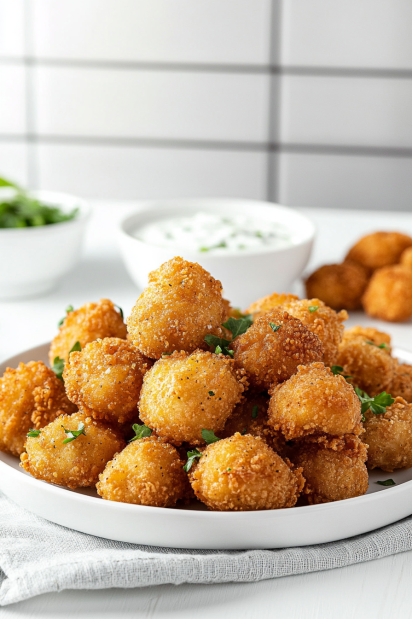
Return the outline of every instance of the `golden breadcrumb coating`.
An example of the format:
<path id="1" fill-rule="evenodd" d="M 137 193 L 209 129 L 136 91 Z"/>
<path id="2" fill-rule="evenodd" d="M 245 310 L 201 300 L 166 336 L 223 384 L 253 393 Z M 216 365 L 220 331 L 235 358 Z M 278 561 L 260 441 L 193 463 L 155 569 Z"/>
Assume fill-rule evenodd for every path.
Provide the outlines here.
<path id="1" fill-rule="evenodd" d="M 305 482 L 300 469 L 294 470 L 260 438 L 249 435 L 241 436 L 238 432 L 234 436 L 221 440 L 210 445 L 205 449 L 202 456 L 190 471 L 189 478 L 196 496 L 212 510 L 223 511 L 240 511 L 263 510 L 294 507 Z"/>
<path id="2" fill-rule="evenodd" d="M 41 427 L 48 423 L 48 414 L 53 415 L 54 406 L 64 402 L 68 405 L 67 399 L 65 398 L 63 385 L 51 370 L 41 361 L 36 362 L 32 361 L 26 364 L 20 363 L 17 369 L 7 368 L 3 376 L 0 380 L 0 451 L 6 451 L 18 457 L 23 451 L 27 433 L 32 426 Z M 47 398 L 47 394 L 42 394 L 43 389 L 51 389 L 53 398 L 52 409 L 48 412 L 42 409 L 46 408 L 43 404 Z M 61 384 L 56 386 L 56 381 Z"/>
<path id="3" fill-rule="evenodd" d="M 148 437 L 131 442 L 122 452 L 117 454 L 113 460 L 108 462 L 104 471 L 100 474 L 98 483 L 96 487 L 99 495 L 107 500 L 158 507 L 173 507 L 178 500 L 186 497 L 190 489 L 187 476 L 183 469 L 185 462 L 181 460 L 175 447 L 156 437 Z"/>
<path id="4" fill-rule="evenodd" d="M 127 333 L 126 326 L 120 314 L 115 308 L 114 304 L 109 299 L 102 299 L 97 303 L 87 303 L 77 310 L 70 312 L 66 315 L 57 335 L 52 342 L 49 353 L 49 361 L 51 366 L 57 356 L 66 361 L 70 351 L 75 343 L 78 341 L 83 349 L 87 344 L 100 338 L 111 337 L 115 337 L 125 339 Z"/>
<path id="5" fill-rule="evenodd" d="M 181 351 L 192 352 L 198 348 L 208 349 L 204 339 L 205 335 L 212 334 L 222 337 L 221 324 L 225 318 L 227 310 L 221 294 L 222 288 L 221 283 L 213 277 L 198 264 L 186 261 L 177 256 L 149 274 L 149 285 L 138 299 L 127 320 L 128 330 L 136 347 L 149 357 L 159 359 L 164 352 Z"/>
<path id="6" fill-rule="evenodd" d="M 388 390 L 391 396 L 395 398 L 400 397 L 404 399 L 407 403 L 412 403 L 412 365 L 405 364 L 401 364 L 394 358 L 394 371 L 393 378 Z"/>
<path id="7" fill-rule="evenodd" d="M 367 456 L 367 447 L 359 438 L 352 435 L 345 435 L 337 445 L 332 442 L 318 443 L 299 441 L 294 445 L 295 451 L 292 458 L 295 465 L 302 468 L 306 483 L 303 491 L 310 505 L 337 501 L 364 495 L 368 488 L 368 475 L 365 463 Z"/>
<path id="8" fill-rule="evenodd" d="M 341 375 L 333 375 L 330 369 L 322 363 L 316 363 L 306 366 L 299 366 L 298 372 L 287 381 L 273 390 L 268 409 L 269 423 L 276 430 L 280 430 L 288 441 L 312 434 L 327 434 L 339 436 L 349 433 L 358 435 L 362 432 L 361 419 L 361 408 L 360 401 L 353 388 Z"/>
<path id="9" fill-rule="evenodd" d="M 279 293 L 273 293 L 259 299 L 250 305 L 246 313 L 248 314 L 252 314 L 254 319 L 258 318 L 267 312 L 287 303 L 297 300 L 300 300 L 298 296 L 293 294 L 285 293 L 277 294 Z"/>
<path id="10" fill-rule="evenodd" d="M 62 414 L 66 414 L 70 415 L 78 411 L 77 406 L 70 401 L 66 394 L 63 381 L 57 378 L 54 373 L 46 379 L 43 385 L 35 388 L 33 392 L 34 398 L 34 410 L 31 417 L 34 428 L 39 429 L 47 425 Z"/>
<path id="11" fill-rule="evenodd" d="M 361 238 L 349 251 L 346 257 L 347 260 L 352 260 L 359 263 L 368 269 L 373 270 L 398 263 L 404 250 L 412 245 L 412 237 L 398 232 L 375 232 Z"/>
<path id="12" fill-rule="evenodd" d="M 297 371 L 297 367 L 302 364 L 309 364 L 323 359 L 323 348 L 319 338 L 296 318 L 280 308 L 269 311 L 255 320 L 254 324 L 243 334 L 237 337 L 231 345 L 237 367 L 244 368 L 248 374 L 249 381 L 255 388 L 268 390 L 271 386 L 286 380 Z"/>
<path id="13" fill-rule="evenodd" d="M 368 458 L 367 465 L 369 469 L 380 468 L 385 471 L 391 472 L 397 469 L 412 467 L 412 404 L 408 404 L 403 398 L 397 397 L 392 405 L 386 409 L 385 414 L 375 415 L 370 411 L 365 412 L 366 420 L 363 425 L 366 431 L 362 438 L 368 446 Z"/>
<path id="14" fill-rule="evenodd" d="M 412 247 L 409 247 L 403 251 L 401 256 L 400 259 L 400 264 L 401 264 L 407 267 L 412 268 Z"/>
<path id="15" fill-rule="evenodd" d="M 58 485 L 66 486 L 72 489 L 93 486 L 97 483 L 99 474 L 103 471 L 108 461 L 112 459 L 116 452 L 121 451 L 124 446 L 124 441 L 116 431 L 100 422 L 94 421 L 84 413 L 80 412 L 71 415 L 62 415 L 41 430 L 41 434 L 37 437 L 28 437 L 25 446 L 26 452 L 21 455 L 21 466 L 34 477 Z M 74 440 L 66 444 L 62 442 L 69 437 L 65 430 L 78 430 L 82 422 L 85 426 L 85 434 L 81 434 Z"/>
<path id="16" fill-rule="evenodd" d="M 212 430 L 218 435 L 223 428 L 227 419 L 240 399 L 247 383 L 241 372 L 236 372 L 232 361 L 222 355 L 217 355 L 207 352 L 198 350 L 189 355 L 184 352 L 176 352 L 157 361 L 144 377 L 139 404 L 140 417 L 146 425 L 153 429 L 159 437 L 163 437 L 173 444 L 184 442 L 195 444 L 205 444 L 201 434 L 202 429 Z"/>
<path id="17" fill-rule="evenodd" d="M 321 266 L 308 277 L 305 282 L 307 296 L 321 299 L 328 306 L 336 310 L 342 309 L 355 310 L 361 308 L 361 299 L 367 285 L 369 279 L 368 272 L 362 265 L 351 261 L 347 261 L 342 264 L 333 264 Z"/>
<path id="18" fill-rule="evenodd" d="M 375 271 L 362 298 L 363 306 L 366 313 L 370 316 L 383 320 L 391 322 L 402 322 L 408 320 L 412 315 L 412 269 L 406 266 L 398 264 L 393 266 L 386 267 Z"/>
<path id="19" fill-rule="evenodd" d="M 337 313 L 332 308 L 328 307 L 319 298 L 312 298 L 295 301 L 285 304 L 283 307 L 288 313 L 298 319 L 313 333 L 317 335 L 322 344 L 324 351 L 324 355 L 323 360 L 326 365 L 331 366 L 335 364 L 344 328 L 342 324 L 349 317 L 345 309 Z"/>
<path id="20" fill-rule="evenodd" d="M 375 340 L 381 344 L 386 344 L 385 337 L 381 342 L 383 334 L 378 331 L 374 333 L 363 328 L 355 328 L 359 330 L 357 335 L 355 330 L 350 329 L 344 332 L 344 336 L 340 345 L 337 361 L 337 365 L 343 367 L 343 374 L 351 376 L 350 382 L 372 396 L 379 394 L 383 391 L 387 391 L 393 379 L 394 369 L 394 363 L 389 348 L 379 348 L 379 344 L 373 345 Z"/>
<path id="21" fill-rule="evenodd" d="M 373 343 L 380 347 L 390 354 L 392 350 L 391 341 L 391 336 L 384 332 L 378 330 L 372 327 L 365 327 L 358 325 L 344 330 L 342 341 L 345 342 L 350 339 L 355 338 L 361 337 L 363 339 Z"/>
<path id="22" fill-rule="evenodd" d="M 142 355 L 130 341 L 117 338 L 103 338 L 87 344 L 81 352 L 73 352 L 65 366 L 63 375 L 68 398 L 86 413 L 96 419 L 102 419 L 114 423 L 124 423 L 137 421 L 138 415 L 137 405 L 145 372 L 151 367 L 152 361 Z"/>

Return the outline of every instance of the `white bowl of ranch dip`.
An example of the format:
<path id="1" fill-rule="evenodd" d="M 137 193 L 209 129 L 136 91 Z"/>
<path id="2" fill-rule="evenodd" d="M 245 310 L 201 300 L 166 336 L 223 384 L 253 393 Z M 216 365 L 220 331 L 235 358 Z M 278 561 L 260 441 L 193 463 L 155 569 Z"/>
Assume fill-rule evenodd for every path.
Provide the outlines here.
<path id="1" fill-rule="evenodd" d="M 136 211 L 121 221 L 118 238 L 120 249 L 127 269 L 132 279 L 141 290 L 147 285 L 149 273 L 171 258 L 178 256 L 193 262 L 197 262 L 222 282 L 225 297 L 235 306 L 245 310 L 252 301 L 271 293 L 289 291 L 291 285 L 302 273 L 309 259 L 315 235 L 315 225 L 305 216 L 290 208 L 267 202 L 225 198 L 219 199 L 191 199 L 154 201 L 142 203 Z"/>

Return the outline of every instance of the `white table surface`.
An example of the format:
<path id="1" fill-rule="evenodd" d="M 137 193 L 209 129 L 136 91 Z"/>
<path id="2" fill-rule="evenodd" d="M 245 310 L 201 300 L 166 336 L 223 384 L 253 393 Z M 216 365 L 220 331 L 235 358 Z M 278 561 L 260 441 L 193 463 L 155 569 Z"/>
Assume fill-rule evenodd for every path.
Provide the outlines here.
<path id="1" fill-rule="evenodd" d="M 213 617 L 262 619 L 277 617 L 284 619 L 338 619 L 351 617 L 397 619 L 412 616 L 412 552 L 341 569 L 248 584 L 162 586 L 131 590 L 67 591 L 56 594 L 46 594 L 25 602 L 0 608 L 0 619 L 22 619 L 50 617 L 54 619 L 127 617 L 197 619 Z M 56 332 L 56 325 L 68 304 L 76 306 L 105 297 L 122 306 L 127 316 L 139 293 L 125 271 L 117 250 L 114 232 L 117 220 L 136 205 L 132 203 L 99 203 L 94 204 L 95 210 L 87 235 L 84 253 L 81 263 L 54 292 L 45 297 L 19 302 L 0 303 L 0 362 L 22 350 L 51 340 Z M 412 214 L 407 213 L 313 209 L 300 209 L 314 220 L 318 228 L 318 237 L 308 271 L 323 263 L 340 261 L 351 244 L 360 236 L 370 231 L 395 229 L 412 234 Z M 360 313 L 350 315 L 349 324 L 369 324 L 385 330 L 393 336 L 393 344 L 412 349 L 412 323 L 399 325 L 382 323 L 372 320 Z M 295 291 L 302 290 L 297 283 Z"/>

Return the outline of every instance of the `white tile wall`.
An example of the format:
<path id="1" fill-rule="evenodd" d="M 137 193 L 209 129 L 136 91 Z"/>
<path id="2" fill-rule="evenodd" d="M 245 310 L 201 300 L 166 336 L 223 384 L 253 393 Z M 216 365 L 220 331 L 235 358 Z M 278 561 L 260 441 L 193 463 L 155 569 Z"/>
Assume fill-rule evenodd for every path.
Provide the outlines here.
<path id="1" fill-rule="evenodd" d="M 26 130 L 26 96 L 25 69 L 23 66 L 0 64 L 0 134 L 6 135 L 15 134 L 24 134 Z"/>
<path id="2" fill-rule="evenodd" d="M 269 40 L 271 0 L 69 0 L 34 0 L 32 4 L 34 44 L 34 54 L 41 57 L 133 61 L 208 63 L 269 64 Z"/>
<path id="3" fill-rule="evenodd" d="M 24 0 L 0 0 L 0 57 L 22 57 L 25 53 L 24 28 Z"/>
<path id="4" fill-rule="evenodd" d="M 104 147 L 67 145 L 41 144 L 37 146 L 37 156 L 40 173 L 39 186 L 59 190 L 71 192 L 89 197 L 99 196 L 110 199 L 131 199 L 151 197 L 158 198 L 180 196 L 237 196 L 247 198 L 265 199 L 266 183 L 266 153 L 252 152 L 194 149 L 117 147 L 113 146 Z"/>
<path id="5" fill-rule="evenodd" d="M 36 87 L 35 94 L 36 130 L 41 134 L 162 138 L 266 142 L 268 130 L 269 76 L 182 71 L 143 71 L 50 67 L 41 66 L 34 69 Z"/>
<path id="6" fill-rule="evenodd" d="M 0 177 L 4 177 L 16 182 L 24 185 L 28 183 L 27 172 L 27 145 L 23 143 L 0 141 Z"/>
<path id="7" fill-rule="evenodd" d="M 412 211 L 412 158 L 399 158 L 335 155 L 323 155 L 282 153 L 279 157 L 279 201 L 291 206 L 314 206 L 334 208 L 350 208 Z"/>
<path id="8" fill-rule="evenodd" d="M 282 63 L 286 65 L 344 67 L 359 67 L 412 69 L 412 2 L 408 0 L 284 0 L 282 6 L 283 19 L 282 24 Z"/>
<path id="9" fill-rule="evenodd" d="M 288 143 L 336 144 L 373 146 L 412 147 L 412 79 L 384 79 L 349 77 L 325 77 L 289 75 L 282 77 L 281 94 L 281 142 Z"/>

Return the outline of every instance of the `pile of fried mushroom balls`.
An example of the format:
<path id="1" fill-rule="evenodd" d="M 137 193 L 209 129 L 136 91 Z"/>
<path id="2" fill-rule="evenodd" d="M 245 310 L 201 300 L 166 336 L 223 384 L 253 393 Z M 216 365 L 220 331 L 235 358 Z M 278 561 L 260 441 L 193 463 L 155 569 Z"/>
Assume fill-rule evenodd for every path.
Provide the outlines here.
<path id="1" fill-rule="evenodd" d="M 175 257 L 150 274 L 149 285 L 137 300 L 125 324 L 122 310 L 106 299 L 74 310 L 70 305 L 50 349 L 50 368 L 40 361 L 19 364 L 17 369 L 8 368 L 0 381 L 0 449 L 21 458 L 21 466 L 35 478 L 68 488 L 95 487 L 102 499 L 156 507 L 170 507 L 199 500 L 210 510 L 229 511 L 280 509 L 342 500 L 363 495 L 368 489 L 367 467 L 389 471 L 412 466 L 412 367 L 392 358 L 390 336 L 372 328 L 354 327 L 345 330 L 346 310 L 337 312 L 319 296 L 303 300 L 293 295 L 275 293 L 253 303 L 243 314 L 222 297 L 222 285 L 198 264 Z"/>
<path id="2" fill-rule="evenodd" d="M 369 316 L 391 322 L 402 322 L 412 318 L 412 237 L 399 232 L 375 232 L 361 238 L 349 251 L 342 264 L 329 264 L 320 267 L 308 277 L 305 283 L 308 297 L 317 297 L 330 307 L 336 310 L 344 309 L 349 310 L 364 309 Z"/>

